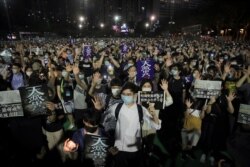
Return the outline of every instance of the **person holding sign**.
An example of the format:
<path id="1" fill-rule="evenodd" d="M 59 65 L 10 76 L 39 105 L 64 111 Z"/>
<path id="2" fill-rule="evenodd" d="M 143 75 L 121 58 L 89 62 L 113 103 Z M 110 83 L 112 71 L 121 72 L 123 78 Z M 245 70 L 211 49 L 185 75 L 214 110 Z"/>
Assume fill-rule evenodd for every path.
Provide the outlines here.
<path id="1" fill-rule="evenodd" d="M 166 107 L 171 105 L 172 103 L 173 105 L 173 100 L 171 95 L 168 90 L 168 82 L 165 80 L 161 80 L 161 84 L 160 85 L 163 91 L 164 91 L 164 95 L 163 96 L 165 101 L 163 101 L 164 107 L 159 109 L 158 107 L 156 110 L 155 105 L 157 103 L 148 102 L 148 105 L 143 107 L 149 108 L 147 109 L 149 110 L 155 110 L 157 116 L 158 118 L 160 109 L 163 109 L 166 105 Z M 155 92 L 155 93 L 157 92 L 153 91 L 153 85 L 152 80 L 148 79 L 144 79 L 141 81 L 140 90 L 140 91 L 145 92 Z M 157 132 L 153 129 L 149 129 L 148 125 L 145 122 L 143 125 L 143 135 L 146 136 Z M 139 103 L 141 103 L 140 99 L 138 99 L 139 101 Z"/>
<path id="2" fill-rule="evenodd" d="M 187 99 L 185 102 L 186 106 L 186 110 L 184 114 L 185 114 L 184 119 L 184 123 L 183 128 L 181 133 L 182 137 L 182 143 L 183 155 L 182 153 L 183 158 L 189 157 L 194 158 L 194 148 L 196 147 L 200 137 L 201 133 L 201 128 L 202 120 L 205 116 L 206 105 L 202 99 L 190 100 L 192 99 Z"/>
<path id="3" fill-rule="evenodd" d="M 86 137 L 86 135 L 93 135 L 98 136 L 105 137 L 106 135 L 103 129 L 99 127 L 100 117 L 100 113 L 90 109 L 84 113 L 83 120 L 83 124 L 84 124 L 83 128 L 81 128 L 75 131 L 72 137 L 65 140 L 62 147 L 64 153 L 62 154 L 62 158 L 63 162 L 66 162 L 68 159 L 75 160 L 80 163 L 82 163 L 85 165 L 86 165 L 84 151 L 87 146 L 85 141 Z M 108 152 L 103 152 L 106 153 Z"/>
<path id="4" fill-rule="evenodd" d="M 202 122 L 202 132 L 203 132 L 200 139 L 201 147 L 204 153 L 202 155 L 200 161 L 204 164 L 208 156 L 210 156 L 210 161 L 212 162 L 214 161 L 214 157 L 221 151 L 226 149 L 226 143 L 228 136 L 229 138 L 230 131 L 229 120 L 229 116 L 234 113 L 234 108 L 232 104 L 232 101 L 236 98 L 235 94 L 231 92 L 227 95 L 223 94 L 219 96 L 212 96 L 209 100 L 207 104 L 207 107 L 205 111 L 206 115 Z"/>
<path id="5" fill-rule="evenodd" d="M 140 106 L 136 104 L 137 92 L 137 87 L 135 84 L 128 82 L 123 87 L 121 91 L 121 98 L 124 102 L 120 104 L 115 104 L 109 108 L 108 115 L 117 119 L 115 133 L 115 141 L 114 146 L 117 150 L 116 152 L 112 152 L 115 154 L 115 166 L 120 167 L 138 166 L 140 161 L 140 156 L 141 144 L 142 130 L 141 125 L 142 121 L 144 122 L 148 122 L 151 127 L 156 130 L 161 128 L 161 120 L 157 116 L 155 110 L 150 111 L 145 108 Z"/>

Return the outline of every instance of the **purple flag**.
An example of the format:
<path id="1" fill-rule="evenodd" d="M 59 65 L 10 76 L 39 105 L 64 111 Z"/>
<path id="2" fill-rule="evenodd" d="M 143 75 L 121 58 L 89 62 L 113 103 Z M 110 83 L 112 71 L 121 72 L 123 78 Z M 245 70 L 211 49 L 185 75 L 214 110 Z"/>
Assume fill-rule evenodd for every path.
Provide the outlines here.
<path id="1" fill-rule="evenodd" d="M 91 58 L 92 54 L 92 49 L 91 45 L 85 45 L 83 48 L 83 60 Z"/>
<path id="2" fill-rule="evenodd" d="M 137 80 L 140 81 L 144 78 L 150 79 L 154 79 L 154 61 L 151 57 L 150 59 L 142 60 L 138 61 L 137 64 Z"/>

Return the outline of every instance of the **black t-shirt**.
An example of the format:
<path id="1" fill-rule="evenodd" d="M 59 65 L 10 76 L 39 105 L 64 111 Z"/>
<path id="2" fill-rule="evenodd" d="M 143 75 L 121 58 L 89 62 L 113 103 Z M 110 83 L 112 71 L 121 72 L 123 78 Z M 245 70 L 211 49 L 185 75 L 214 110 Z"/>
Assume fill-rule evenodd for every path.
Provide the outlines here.
<path id="1" fill-rule="evenodd" d="M 73 100 L 73 85 L 71 84 L 67 81 L 62 78 L 63 79 L 57 79 L 56 82 L 56 86 L 60 86 L 60 91 L 64 101 L 68 101 Z"/>
<path id="2" fill-rule="evenodd" d="M 64 115 L 64 110 L 63 112 L 62 104 L 58 101 L 52 101 L 55 103 L 56 107 L 55 111 L 53 113 L 56 117 L 55 121 L 49 121 L 47 118 L 47 116 L 45 116 L 42 122 L 42 125 L 45 130 L 50 132 L 54 132 L 59 130 L 63 128 L 63 124 L 65 120 L 66 119 L 58 119 L 58 116 L 63 115 Z"/>
<path id="3" fill-rule="evenodd" d="M 177 80 L 173 78 L 170 78 L 168 84 L 169 82 L 169 91 L 173 99 L 174 104 L 175 103 L 179 103 L 183 101 L 183 91 L 185 88 L 185 84 L 183 80 L 181 78 Z"/>
<path id="4" fill-rule="evenodd" d="M 92 63 L 90 62 L 86 62 L 82 61 L 81 63 L 80 61 L 79 68 L 82 72 L 83 70 L 83 72 L 86 78 L 87 77 L 88 77 L 92 75 L 93 71 Z"/>

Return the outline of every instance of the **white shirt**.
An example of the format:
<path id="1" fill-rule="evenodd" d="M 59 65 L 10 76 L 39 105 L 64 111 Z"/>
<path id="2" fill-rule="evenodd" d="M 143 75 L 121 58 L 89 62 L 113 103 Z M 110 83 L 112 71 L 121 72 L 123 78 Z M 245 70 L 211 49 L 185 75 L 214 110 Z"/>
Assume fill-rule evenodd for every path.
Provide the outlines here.
<path id="1" fill-rule="evenodd" d="M 115 135 L 116 139 L 115 140 L 115 146 L 119 149 L 117 150 L 128 152 L 134 152 L 138 151 L 138 147 L 140 139 L 140 128 L 139 117 L 137 108 L 137 104 L 136 103 L 130 107 L 126 106 L 128 105 L 123 104 L 120 110 L 116 124 Z M 152 126 L 150 127 L 157 130 L 161 128 L 161 122 L 160 120 L 158 125 L 153 121 L 152 117 L 146 108 L 142 107 L 143 109 L 143 118 L 144 122 L 148 122 L 147 123 Z M 109 115 L 111 115 L 115 118 L 115 110 L 118 104 L 113 104 L 109 109 Z"/>
<path id="2" fill-rule="evenodd" d="M 189 109 L 187 110 L 188 114 L 191 114 L 192 116 L 200 118 L 200 116 L 201 110 Z"/>

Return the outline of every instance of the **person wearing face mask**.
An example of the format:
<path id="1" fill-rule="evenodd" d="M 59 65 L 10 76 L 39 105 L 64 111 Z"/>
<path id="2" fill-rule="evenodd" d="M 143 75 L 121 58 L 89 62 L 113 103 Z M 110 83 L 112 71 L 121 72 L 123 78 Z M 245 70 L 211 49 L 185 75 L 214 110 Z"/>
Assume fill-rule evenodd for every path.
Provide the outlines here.
<path id="1" fill-rule="evenodd" d="M 30 66 L 26 67 L 25 72 L 26 76 L 25 74 L 26 81 L 25 85 L 29 85 L 30 79 L 31 81 L 31 76 L 33 72 L 32 67 L 28 67 Z"/>
<path id="2" fill-rule="evenodd" d="M 100 99 L 100 103 L 102 104 L 101 109 L 102 110 L 104 111 L 102 116 L 101 123 L 102 123 L 106 121 L 105 118 L 106 114 L 108 114 L 108 110 L 112 105 L 117 104 L 122 102 L 121 96 L 121 92 L 122 84 L 120 79 L 116 78 L 113 78 L 110 83 L 110 87 L 111 91 L 107 94 L 103 93 L 99 93 L 97 94 L 97 98 Z M 114 132 L 114 122 L 116 122 L 112 120 L 108 123 L 110 123 L 110 126 L 106 126 L 105 129 L 105 130 L 111 137 Z"/>
<path id="3" fill-rule="evenodd" d="M 184 115 L 184 102 L 186 95 L 186 89 L 185 82 L 180 75 L 182 70 L 180 64 L 173 64 L 170 68 L 170 76 L 168 79 L 168 88 L 169 92 L 171 95 L 173 100 L 173 104 L 167 107 L 165 107 L 164 112 L 160 112 L 158 117 L 162 119 L 162 127 L 158 132 L 157 130 L 157 134 L 160 140 L 166 149 L 169 151 L 171 158 L 175 159 L 178 154 L 178 150 L 182 149 L 179 146 L 181 142 L 181 135 L 182 122 Z"/>
<path id="4" fill-rule="evenodd" d="M 69 121 L 70 125 L 69 125 L 68 129 L 71 129 L 75 127 L 75 124 L 73 116 L 74 108 L 73 97 L 74 99 L 73 89 L 74 91 L 74 86 L 72 82 L 69 77 L 69 73 L 71 69 L 71 66 L 69 66 L 65 69 L 59 66 L 56 70 L 56 85 L 57 95 L 60 100 L 64 106 L 65 113 L 67 113 L 67 117 Z"/>
<path id="5" fill-rule="evenodd" d="M 62 161 L 65 162 L 69 159 L 74 160 L 80 164 L 83 164 L 87 166 L 84 155 L 85 143 L 84 141 L 87 134 L 100 136 L 105 137 L 106 135 L 105 131 L 99 126 L 100 120 L 100 113 L 90 108 L 85 112 L 84 113 L 82 121 L 83 125 L 83 127 L 75 131 L 72 137 L 65 140 L 63 144 L 59 146 L 62 147 L 63 152 L 62 153 Z"/>
<path id="6" fill-rule="evenodd" d="M 103 79 L 99 69 L 98 69 L 94 71 L 92 77 L 91 85 L 89 89 L 88 94 L 91 97 L 93 97 L 99 93 L 107 93 L 107 84 L 103 82 Z"/>
<path id="7" fill-rule="evenodd" d="M 165 95 L 165 106 L 167 107 L 174 103 L 171 95 L 168 90 L 168 82 L 167 84 L 166 80 L 162 80 L 160 85 L 162 90 L 164 91 Z M 145 92 L 149 92 L 154 91 L 153 87 L 153 83 L 152 80 L 148 79 L 144 79 L 141 81 L 140 90 L 140 91 Z M 149 125 L 145 123 L 144 123 L 142 128 L 143 130 L 143 136 L 147 136 L 151 134 L 155 134 L 157 132 L 153 129 L 150 129 Z M 156 109 L 155 110 L 157 116 L 158 118 L 160 110 Z M 155 103 L 152 103 L 148 105 L 150 106 L 143 106 L 146 107 L 152 107 L 149 105 L 155 105 Z"/>
<path id="8" fill-rule="evenodd" d="M 72 49 L 67 49 L 66 54 L 67 54 L 67 58 L 70 62 L 72 65 L 74 61 L 74 56 L 71 50 Z"/>
<path id="9" fill-rule="evenodd" d="M 132 83 L 128 82 L 123 87 L 121 91 L 121 98 L 124 103 L 115 104 L 110 107 L 107 112 L 106 118 L 111 119 L 116 119 L 115 138 L 114 147 L 116 148 L 115 157 L 114 155 L 115 161 L 115 167 L 121 167 L 138 166 L 142 159 L 140 154 L 141 144 L 141 123 L 140 119 L 143 119 L 143 122 L 149 122 L 150 127 L 157 130 L 161 128 L 161 121 L 157 116 L 154 109 L 148 111 L 145 107 L 141 107 L 141 116 L 140 118 L 139 107 L 136 103 L 137 93 L 137 86 Z M 117 111 L 117 107 L 120 106 L 118 114 Z M 103 126 L 106 126 L 105 121 Z"/>
<path id="10" fill-rule="evenodd" d="M 11 84 L 12 89 L 15 90 L 19 89 L 19 88 L 24 86 L 25 84 L 25 78 L 23 73 L 21 69 L 21 64 L 17 63 L 14 63 L 12 67 L 12 75 L 11 75 L 9 80 Z"/>
<path id="11" fill-rule="evenodd" d="M 128 71 L 127 82 L 130 82 L 138 86 L 139 86 L 139 84 L 137 80 L 137 70 L 135 65 L 131 66 L 130 66 L 127 71 Z"/>
<path id="12" fill-rule="evenodd" d="M 48 87 L 48 94 L 49 100 L 46 105 L 48 110 L 48 115 L 42 117 L 42 131 L 43 133 L 46 137 L 47 142 L 46 143 L 41 149 L 39 153 L 37 156 L 38 159 L 44 159 L 46 154 L 49 155 L 47 156 L 51 155 L 46 153 L 48 153 L 55 149 L 59 152 L 60 152 L 60 150 L 58 146 L 60 141 L 62 140 L 64 133 L 63 129 L 63 125 L 65 121 L 65 114 L 63 110 L 62 104 L 60 102 L 57 98 L 55 98 L 56 93 L 55 92 L 52 88 Z M 51 156 L 53 156 L 52 153 Z"/>
<path id="13" fill-rule="evenodd" d="M 84 73 L 79 70 L 78 66 L 74 66 L 73 68 L 73 72 L 75 77 L 76 85 L 74 91 L 74 116 L 77 127 L 79 127 L 83 124 L 81 123 L 82 117 L 82 115 L 84 111 L 85 110 L 89 107 L 87 107 L 86 99 L 86 95 L 88 87 L 86 81 L 84 74 Z"/>

